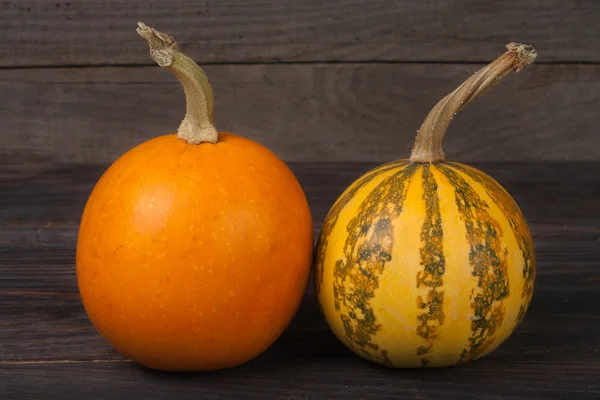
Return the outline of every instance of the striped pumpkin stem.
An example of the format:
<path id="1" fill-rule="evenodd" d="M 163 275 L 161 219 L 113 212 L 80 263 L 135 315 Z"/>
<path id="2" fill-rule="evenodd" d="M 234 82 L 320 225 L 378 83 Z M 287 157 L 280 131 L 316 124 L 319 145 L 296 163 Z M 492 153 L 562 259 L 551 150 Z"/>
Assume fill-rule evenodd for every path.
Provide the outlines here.
<path id="1" fill-rule="evenodd" d="M 218 142 L 218 134 L 214 122 L 214 97 L 213 90 L 205 73 L 195 62 L 179 49 L 174 38 L 142 23 L 138 22 L 137 32 L 148 41 L 151 56 L 158 65 L 171 71 L 177 78 L 183 87 L 186 99 L 186 114 L 178 129 L 177 136 L 189 144 L 214 143 Z"/>
<path id="2" fill-rule="evenodd" d="M 430 112 L 418 131 L 414 146 L 411 153 L 410 160 L 414 162 L 428 163 L 446 160 L 442 148 L 442 142 L 450 123 L 456 114 L 468 103 L 491 88 L 511 71 L 517 72 L 534 61 L 537 55 L 535 50 L 532 46 L 516 43 L 510 43 L 506 46 L 509 50 L 494 61 L 475 73 L 455 90 L 437 103 Z"/>

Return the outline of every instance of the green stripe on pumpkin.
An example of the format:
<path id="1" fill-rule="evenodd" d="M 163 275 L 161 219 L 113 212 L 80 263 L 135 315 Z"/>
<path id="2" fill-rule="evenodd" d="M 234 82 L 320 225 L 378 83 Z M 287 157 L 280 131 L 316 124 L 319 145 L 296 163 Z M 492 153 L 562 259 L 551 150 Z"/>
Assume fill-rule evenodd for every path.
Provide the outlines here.
<path id="1" fill-rule="evenodd" d="M 472 333 L 469 339 L 469 348 L 462 351 L 459 363 L 467 362 L 475 359 L 484 354 L 487 349 L 494 343 L 494 335 L 501 325 L 506 311 L 501 301 L 509 296 L 509 289 L 508 270 L 504 252 L 501 247 L 502 230 L 498 222 L 490 215 L 488 206 L 465 180 L 447 164 L 439 163 L 435 165 L 442 173 L 454 188 L 456 205 L 466 228 L 466 235 L 470 248 L 469 260 L 472 268 L 472 275 L 477 278 L 477 284 L 482 293 L 476 294 L 471 303 L 474 313 L 474 317 L 472 321 Z"/>
<path id="2" fill-rule="evenodd" d="M 438 289 L 443 286 L 443 276 L 445 272 L 445 259 L 443 251 L 443 233 L 438 194 L 438 187 L 429 165 L 424 165 L 422 177 L 423 185 L 423 200 L 425 204 L 425 218 L 420 235 L 422 246 L 420 250 L 421 264 L 424 268 L 417 273 L 417 288 L 423 286 L 429 288 L 426 299 L 419 295 L 417 299 L 417 306 L 424 311 L 417 316 L 417 334 L 425 340 L 426 344 L 417 348 L 417 355 L 422 356 L 429 353 L 438 334 L 438 329 L 444 322 L 445 315 L 443 310 L 444 292 Z M 426 366 L 430 361 L 426 358 L 421 358 L 422 365 Z"/>
<path id="3" fill-rule="evenodd" d="M 400 215 L 411 178 L 419 165 L 413 164 L 386 178 L 371 191 L 360 206 L 355 217 L 348 223 L 347 230 L 349 234 L 346 240 L 344 248 L 345 261 L 341 259 L 336 262 L 334 269 L 334 298 L 336 310 L 341 311 L 341 303 L 348 310 L 347 314 L 341 313 L 340 317 L 344 326 L 347 341 L 350 346 L 362 352 L 367 357 L 392 366 L 386 351 L 371 341 L 373 337 L 382 327 L 377 323 L 374 311 L 369 304 L 379 285 L 379 276 L 383 271 L 387 262 L 391 260 L 394 239 L 392 221 Z M 373 232 L 370 238 L 366 238 L 372 227 Z M 372 351 L 379 352 L 378 356 L 373 356 Z M 346 289 L 348 281 L 350 289 Z"/>
<path id="4" fill-rule="evenodd" d="M 331 233 L 339 217 L 340 213 L 350 200 L 352 200 L 358 191 L 382 173 L 389 171 L 396 168 L 400 168 L 410 163 L 406 160 L 395 160 L 387 163 L 365 173 L 347 193 L 337 201 L 328 213 L 326 217 L 317 242 L 316 260 L 315 264 L 314 285 L 317 296 L 319 295 L 323 279 L 323 265 L 325 253 Z"/>
<path id="5" fill-rule="evenodd" d="M 454 168 L 466 174 L 483 186 L 487 194 L 507 217 L 513 233 L 517 239 L 519 248 L 522 254 L 524 261 L 522 272 L 524 283 L 521 295 L 522 299 L 530 299 L 533 293 L 535 277 L 534 260 L 534 249 L 529 236 L 525 234 L 522 230 L 527 224 L 520 210 L 514 201 L 501 185 L 476 169 L 465 167 L 464 165 L 456 163 L 448 163 Z M 517 324 L 515 327 L 519 325 L 524 316 L 528 306 L 528 301 L 521 305 L 517 319 Z"/>

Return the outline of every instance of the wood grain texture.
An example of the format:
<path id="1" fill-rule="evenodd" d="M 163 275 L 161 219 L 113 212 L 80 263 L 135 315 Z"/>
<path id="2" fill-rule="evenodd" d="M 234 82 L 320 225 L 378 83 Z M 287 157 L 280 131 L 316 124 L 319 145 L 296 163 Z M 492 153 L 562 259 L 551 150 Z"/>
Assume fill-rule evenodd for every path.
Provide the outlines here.
<path id="1" fill-rule="evenodd" d="M 0 341 L 1 347 L 0 360 L 3 364 L 28 361 L 87 361 L 100 360 L 111 361 L 123 359 L 95 331 L 86 315 L 80 300 L 76 284 L 74 250 L 14 250 L 0 252 L 2 275 L 0 279 Z M 596 227 L 595 239 L 565 242 L 560 238 L 535 240 L 539 266 L 534 298 L 525 320 L 508 342 L 479 362 L 485 365 L 503 361 L 507 364 L 540 363 L 559 369 L 582 364 L 600 366 L 598 351 L 600 344 L 600 329 L 597 306 L 600 302 L 600 294 L 597 289 L 600 272 L 597 266 L 600 261 L 600 245 L 597 241 L 599 231 Z M 274 357 L 280 362 L 293 363 L 295 357 L 341 357 L 354 356 L 333 337 L 322 319 L 310 285 L 304 302 L 287 331 L 267 353 L 255 361 L 259 364 L 269 364 Z"/>
<path id="2" fill-rule="evenodd" d="M 532 359 L 517 364 L 510 360 L 496 359 L 492 362 L 478 362 L 456 368 L 429 370 L 390 370 L 368 364 L 349 354 L 333 357 L 326 352 L 316 356 L 299 354 L 290 340 L 288 349 L 296 361 L 290 363 L 277 358 L 264 363 L 252 362 L 234 370 L 200 374 L 169 374 L 148 370 L 131 363 L 93 363 L 9 365 L 0 365 L 0 385 L 4 386 L 4 399 L 37 400 L 41 398 L 66 400 L 91 399 L 162 399 L 167 398 L 304 400 L 313 399 L 470 399 L 485 400 L 512 399 L 596 399 L 600 394 L 598 382 L 600 376 L 597 363 L 566 362 L 560 367 L 545 365 Z"/>
<path id="3" fill-rule="evenodd" d="M 597 398 L 600 394 L 600 318 L 598 313 L 600 272 L 600 179 L 598 163 L 549 163 L 479 164 L 475 165 L 498 180 L 515 198 L 531 226 L 537 254 L 538 274 L 533 301 L 524 321 L 512 337 L 496 351 L 481 360 L 454 368 L 427 371 L 391 370 L 373 365 L 357 357 L 336 340 L 321 317 L 311 286 L 293 322 L 279 340 L 264 354 L 242 367 L 210 374 L 166 374 L 147 370 L 123 359 L 96 332 L 89 322 L 78 295 L 74 263 L 77 227 L 87 196 L 106 165 L 68 165 L 49 168 L 42 164 L 24 163 L 19 165 L 0 165 L 0 392 L 3 400 L 51 398 L 71 399 L 88 398 L 98 399 L 187 397 L 231 399 L 248 398 L 302 399 L 421 398 L 441 397 L 451 399 Z M 330 206 L 348 184 L 375 165 L 367 163 L 346 164 L 291 164 L 309 199 L 317 233 Z"/>
<path id="4" fill-rule="evenodd" d="M 600 61 L 600 37 L 596 26 L 600 16 L 600 3 L 594 0 L 573 0 L 505 1 L 483 2 L 476 0 L 463 1 L 355 0 L 318 1 L 274 0 L 206 0 L 198 2 L 173 1 L 109 0 L 75 1 L 49 0 L 4 0 L 0 17 L 0 66 L 23 66 L 151 64 L 146 48 L 135 32 L 135 23 L 140 20 L 176 37 L 193 58 L 201 62 L 361 61 L 488 61 L 496 57 L 498 46 L 515 40 L 535 45 L 541 55 L 540 61 Z"/>
<path id="5" fill-rule="evenodd" d="M 286 161 L 308 162 L 385 161 L 408 157 L 418 128 L 433 105 L 482 66 L 459 64 L 323 64 L 303 65 L 213 65 L 206 68 L 216 92 L 216 116 L 218 128 L 245 136 L 263 143 Z M 183 92 L 175 78 L 159 67 L 0 70 L 0 113 L 2 142 L 0 158 L 38 157 L 55 161 L 82 162 L 111 162 L 130 148 L 150 138 L 175 131 L 183 117 L 185 108 Z M 476 161 L 600 160 L 600 144 L 597 139 L 597 128 L 600 124 L 600 65 L 534 65 L 521 72 L 508 77 L 499 85 L 463 110 L 451 125 L 443 147 L 448 159 L 467 162 Z"/>
<path id="6" fill-rule="evenodd" d="M 9 250 L 71 250 L 75 249 L 79 222 L 87 199 L 97 181 L 109 165 L 69 164 L 56 166 L 26 161 L 18 165 L 0 163 L 0 249 Z M 478 163 L 472 164 L 498 180 L 512 195 L 523 211 L 535 236 L 577 246 L 579 239 L 592 244 L 600 235 L 600 210 L 596 201 L 600 196 L 600 163 L 590 162 L 564 163 Z M 290 167 L 298 178 L 308 198 L 314 220 L 315 238 L 318 233 L 328 210 L 343 190 L 362 174 L 379 165 L 375 163 L 289 163 Z"/>

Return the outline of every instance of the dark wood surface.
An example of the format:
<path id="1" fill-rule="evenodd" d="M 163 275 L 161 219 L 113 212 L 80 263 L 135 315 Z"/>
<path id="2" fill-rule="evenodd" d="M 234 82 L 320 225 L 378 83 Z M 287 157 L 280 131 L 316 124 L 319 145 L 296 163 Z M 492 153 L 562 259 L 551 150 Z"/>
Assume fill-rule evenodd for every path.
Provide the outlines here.
<path id="1" fill-rule="evenodd" d="M 212 65 L 205 68 L 215 89 L 217 127 L 264 143 L 286 161 L 311 162 L 381 161 L 408 156 L 418 129 L 432 107 L 479 68 L 479 64 L 282 64 L 276 65 Z M 3 127 L 0 157 L 34 156 L 53 161 L 84 162 L 111 162 L 128 149 L 152 137 L 176 131 L 185 111 L 184 96 L 178 82 L 169 72 L 156 67 L 107 67 L 101 68 L 31 69 L 0 70 L 0 119 Z M 600 145 L 597 128 L 600 124 L 600 64 L 535 65 L 509 77 L 488 93 L 466 107 L 452 123 L 444 144 L 447 156 L 465 161 L 600 160 Z M 498 55 L 504 51 L 503 45 L 494 46 Z"/>
<path id="2" fill-rule="evenodd" d="M 150 371 L 122 358 L 94 331 L 81 305 L 76 285 L 74 259 L 79 219 L 88 194 L 107 165 L 66 165 L 50 167 L 39 162 L 0 165 L 0 399 L 151 399 L 174 398 L 238 399 L 243 398 L 308 399 L 424 398 L 529 399 L 575 398 L 592 399 L 600 397 L 600 205 L 600 164 L 588 162 L 572 163 L 497 163 L 473 164 L 494 177 L 508 189 L 522 209 L 531 227 L 537 252 L 538 274 L 533 301 L 523 323 L 510 339 L 496 351 L 483 359 L 454 368 L 429 370 L 392 370 L 373 365 L 357 357 L 336 340 L 325 325 L 310 288 L 292 324 L 276 343 L 263 355 L 241 367 L 216 373 L 172 374 Z M 329 207 L 347 185 L 375 164 L 369 163 L 296 163 L 290 165 L 306 191 L 313 212 L 316 234 Z"/>
<path id="3" fill-rule="evenodd" d="M 136 22 L 140 20 L 161 30 L 175 35 L 195 59 L 202 62 L 243 62 L 398 61 L 488 61 L 496 56 L 496 45 L 516 41 L 535 44 L 541 55 L 541 62 L 574 61 L 600 62 L 600 36 L 598 30 L 600 3 L 595 0 L 482 1 L 351 0 L 322 1 L 316 0 L 211 0 L 199 1 L 129 0 L 125 1 L 107 0 L 66 1 L 60 0 L 7 0 L 0 2 L 0 66 L 17 66 L 151 64 L 134 31 Z"/>
<path id="4" fill-rule="evenodd" d="M 174 36 L 189 55 L 204 66 L 215 89 L 217 127 L 264 142 L 287 162 L 378 162 L 408 155 L 418 127 L 434 104 L 482 66 L 503 53 L 505 44 L 513 40 L 534 45 L 539 54 L 534 66 L 508 78 L 488 94 L 467 107 L 452 124 L 445 146 L 446 155 L 466 161 L 600 161 L 600 147 L 596 138 L 600 101 L 600 2 L 594 0 L 482 1 L 342 0 L 207 0 L 203 1 L 125 0 L 64 1 L 60 0 L 7 0 L 0 2 L 0 117 L 3 125 L 0 159 L 37 158 L 46 162 L 108 163 L 143 139 L 175 131 L 184 114 L 184 97 L 178 83 L 169 73 L 154 66 L 145 43 L 135 32 L 136 22 L 140 20 Z"/>

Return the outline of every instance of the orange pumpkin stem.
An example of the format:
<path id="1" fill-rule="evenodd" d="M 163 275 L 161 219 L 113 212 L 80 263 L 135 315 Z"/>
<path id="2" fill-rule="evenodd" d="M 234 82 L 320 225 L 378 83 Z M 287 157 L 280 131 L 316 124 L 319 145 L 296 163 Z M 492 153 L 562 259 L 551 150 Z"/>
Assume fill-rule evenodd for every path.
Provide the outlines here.
<path id="1" fill-rule="evenodd" d="M 491 63 L 474 74 L 455 90 L 438 102 L 430 112 L 419 130 L 409 159 L 413 162 L 430 162 L 443 161 L 445 157 L 442 148 L 442 142 L 450 123 L 456 114 L 468 103 L 491 88 L 511 71 L 517 72 L 534 61 L 537 55 L 535 50 L 532 46 L 516 43 L 510 43 L 506 46 L 508 51 Z"/>
<path id="2" fill-rule="evenodd" d="M 137 32 L 148 41 L 151 57 L 156 61 L 158 65 L 171 71 L 178 79 L 183 87 L 186 98 L 186 115 L 178 129 L 177 136 L 189 144 L 214 143 L 218 142 L 218 134 L 214 122 L 214 97 L 213 90 L 205 73 L 195 62 L 179 49 L 174 38 L 158 31 L 138 21 Z"/>

